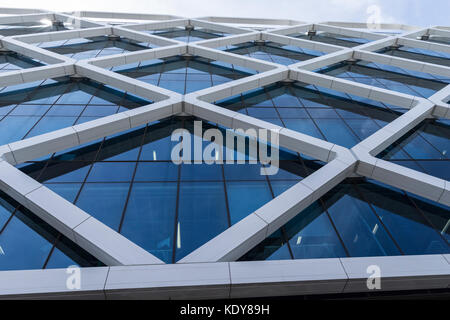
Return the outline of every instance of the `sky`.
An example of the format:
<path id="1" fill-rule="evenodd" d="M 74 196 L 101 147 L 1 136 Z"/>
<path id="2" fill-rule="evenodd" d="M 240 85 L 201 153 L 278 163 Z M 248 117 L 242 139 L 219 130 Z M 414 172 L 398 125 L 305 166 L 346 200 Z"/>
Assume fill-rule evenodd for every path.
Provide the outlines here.
<path id="1" fill-rule="evenodd" d="M 194 18 L 207 15 L 219 16 L 280 18 L 290 19 L 307 22 L 338 21 L 347 21 L 368 22 L 368 19 L 389 23 L 399 23 L 417 26 L 449 25 L 450 1 L 446 0 L 38 0 L 1 0 L 0 7 L 11 7 L 38 8 L 57 11 L 87 10 L 100 11 L 132 12 L 168 14 Z"/>

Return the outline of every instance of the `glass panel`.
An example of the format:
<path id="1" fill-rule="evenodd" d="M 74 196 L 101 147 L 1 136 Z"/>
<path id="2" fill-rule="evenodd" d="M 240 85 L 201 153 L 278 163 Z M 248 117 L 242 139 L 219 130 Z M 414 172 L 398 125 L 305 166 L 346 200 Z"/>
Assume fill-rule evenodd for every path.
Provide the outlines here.
<path id="1" fill-rule="evenodd" d="M 66 77 L 55 80 L 48 80 L 22 85 L 0 88 L 0 144 L 4 144 L 46 133 L 74 125 L 81 117 L 88 121 L 93 120 L 101 116 L 107 116 L 119 112 L 118 104 L 126 109 L 130 109 L 152 103 L 130 95 L 125 95 L 125 92 L 108 87 L 91 80 L 73 81 Z M 112 101 L 115 107 L 102 105 L 101 111 L 94 111 L 93 103 L 101 103 L 94 98 L 99 98 L 103 101 Z"/>
<path id="2" fill-rule="evenodd" d="M 337 77 L 343 79 L 399 92 L 415 96 L 427 98 L 447 86 L 450 82 L 450 78 L 426 73 L 412 71 L 408 69 L 404 69 L 387 65 L 365 61 L 359 61 L 355 63 L 341 62 L 316 71 L 322 74 Z"/>
<path id="3" fill-rule="evenodd" d="M 52 155 L 44 159 L 32 161 L 20 166 L 21 170 L 41 182 L 88 213 L 167 263 L 174 263 L 273 199 L 273 193 L 281 193 L 323 165 L 312 160 L 303 159 L 297 154 L 284 150 L 280 150 L 280 167 L 277 174 L 267 177 L 261 174 L 266 172 L 262 165 L 247 164 L 189 164 L 175 165 L 170 158 L 172 148 L 180 142 L 170 140 L 174 130 L 183 128 L 191 141 L 191 152 L 194 157 L 194 144 L 201 142 L 204 148 L 211 143 L 194 134 L 194 121 L 199 120 L 192 117 L 172 117 L 102 139 Z M 202 133 L 209 129 L 217 129 L 225 136 L 225 129 L 208 122 L 202 122 Z M 244 145 L 246 153 L 240 154 L 243 159 L 249 159 L 249 142 L 248 137 Z M 235 157 L 238 153 L 235 146 L 230 146 Z M 55 265 L 63 258 L 55 258 Z"/>
<path id="4" fill-rule="evenodd" d="M 82 267 L 97 266 L 103 265 L 99 261 L 59 233 L 54 229 L 35 215 L 22 207 L 16 202 L 5 194 L 1 192 L 0 199 L 0 270 L 17 270 L 51 268 L 65 268 L 71 265 L 78 265 Z"/>
<path id="5" fill-rule="evenodd" d="M 183 94 L 184 94 L 210 87 L 214 85 L 240 79 L 253 74 L 257 72 L 248 69 L 242 70 L 238 66 L 229 64 L 223 64 L 219 62 L 199 57 L 187 57 L 175 56 L 156 60 L 138 62 L 140 63 L 136 66 L 121 66 L 113 68 L 113 70 L 127 76 Z M 220 77 L 220 82 L 217 78 Z"/>
<path id="6" fill-rule="evenodd" d="M 447 207 L 410 194 L 396 188 L 385 185 L 376 181 L 359 178 L 346 180 L 310 206 L 243 256 L 240 260 L 292 259 L 328 258 L 352 256 L 357 257 L 411 255 L 446 254 L 450 252 L 449 241 L 450 237 L 449 226 L 450 212 Z"/>
<path id="7" fill-rule="evenodd" d="M 167 29 L 143 31 L 148 33 L 172 39 L 185 42 L 191 42 L 203 40 L 216 38 L 221 37 L 228 36 L 231 34 L 226 33 L 199 27 L 195 27 L 195 29 L 190 29 L 179 27 Z"/>
<path id="8" fill-rule="evenodd" d="M 290 46 L 272 42 L 267 42 L 263 44 L 249 42 L 227 46 L 225 51 L 229 52 L 267 61 L 285 65 L 289 65 L 300 61 L 304 61 L 323 55 L 323 52 L 308 50 L 293 46 Z"/>
<path id="9" fill-rule="evenodd" d="M 260 89 L 256 91 L 247 92 L 237 96 L 216 102 L 219 106 L 286 127 L 305 134 L 350 148 L 368 137 L 388 123 L 400 116 L 406 109 L 381 103 L 377 101 L 366 99 L 319 87 L 298 83 L 288 84 L 278 83 Z"/>
<path id="10" fill-rule="evenodd" d="M 429 119 L 424 121 L 402 137 L 378 155 L 377 157 L 386 160 L 391 161 L 397 164 L 447 180 L 450 180 L 450 159 L 449 155 L 450 145 L 450 122 L 447 120 L 439 120 Z"/>
<path id="11" fill-rule="evenodd" d="M 124 37 L 110 36 L 97 36 L 95 37 L 83 38 L 49 42 L 44 42 L 39 44 L 40 47 L 58 54 L 61 54 L 74 59 L 87 59 L 116 54 L 122 54 L 156 47 L 156 45 L 145 43 L 141 43 Z"/>

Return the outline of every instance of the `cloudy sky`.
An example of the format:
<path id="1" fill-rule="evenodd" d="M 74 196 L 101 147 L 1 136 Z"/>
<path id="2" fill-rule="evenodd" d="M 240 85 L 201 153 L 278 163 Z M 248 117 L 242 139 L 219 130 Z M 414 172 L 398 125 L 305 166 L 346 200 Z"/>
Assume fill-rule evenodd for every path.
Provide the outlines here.
<path id="1" fill-rule="evenodd" d="M 248 17 L 285 18 L 309 22 L 336 20 L 360 21 L 364 22 L 378 13 L 370 6 L 377 5 L 380 12 L 381 22 L 394 22 L 420 26 L 441 25 L 449 25 L 450 0 L 38 0 L 2 0 L 0 6 L 7 7 L 23 7 L 34 8 L 38 6 L 44 9 L 59 11 L 68 10 L 83 10 L 116 11 L 148 13 L 160 13 L 196 17 L 208 15 L 225 16 Z"/>

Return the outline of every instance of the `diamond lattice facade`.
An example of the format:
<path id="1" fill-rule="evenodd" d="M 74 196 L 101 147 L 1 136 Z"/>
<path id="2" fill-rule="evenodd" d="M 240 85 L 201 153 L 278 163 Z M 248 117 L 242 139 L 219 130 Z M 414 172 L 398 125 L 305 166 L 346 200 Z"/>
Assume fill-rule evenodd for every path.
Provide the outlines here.
<path id="1" fill-rule="evenodd" d="M 60 13 L 5 8 L 0 11 L 0 298 L 195 298 L 199 299 L 320 295 L 370 292 L 367 282 L 375 265 L 381 272 L 381 291 L 412 291 L 450 288 L 450 27 L 421 28 L 385 23 L 369 30 L 365 24 L 341 22 L 307 23 L 289 20 L 206 17 L 193 19 L 163 15 L 97 12 Z M 278 132 L 280 157 L 276 175 L 263 175 L 267 167 L 251 160 L 249 138 L 243 153 L 232 145 L 223 145 L 223 152 L 247 159 L 244 164 L 223 163 L 177 164 L 172 162 L 173 132 L 183 128 L 187 138 L 204 146 L 211 142 L 205 137 L 209 129 L 267 129 Z M 69 287 L 67 267 L 80 266 L 80 288 Z"/>

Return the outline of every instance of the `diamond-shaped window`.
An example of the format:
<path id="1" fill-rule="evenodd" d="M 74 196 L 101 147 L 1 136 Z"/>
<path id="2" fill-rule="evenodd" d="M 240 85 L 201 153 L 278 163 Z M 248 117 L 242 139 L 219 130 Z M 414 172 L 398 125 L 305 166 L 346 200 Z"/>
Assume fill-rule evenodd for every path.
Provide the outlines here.
<path id="1" fill-rule="evenodd" d="M 436 64 L 448 67 L 450 67 L 450 55 L 449 53 L 433 51 L 428 49 L 416 48 L 408 46 L 400 46 L 398 47 L 387 47 L 379 50 L 377 53 L 381 53 L 386 55 L 419 61 L 423 62 Z"/>
<path id="2" fill-rule="evenodd" d="M 32 14 L 25 17 L 16 15 L 11 17 L 0 17 L 0 36 L 16 36 L 32 34 L 79 29 L 100 26 L 99 24 L 72 17 L 70 19 L 69 17 L 57 14 Z"/>
<path id="3" fill-rule="evenodd" d="M 151 102 L 112 87 L 87 79 L 72 79 L 68 77 L 56 78 L 2 88 L 0 92 L 0 145 L 60 129 L 148 104 Z"/>
<path id="4" fill-rule="evenodd" d="M 446 37 L 447 36 L 437 35 L 428 35 L 430 36 L 423 37 L 419 37 L 420 40 L 431 42 L 435 43 L 442 44 L 450 45 L 450 36 Z"/>
<path id="5" fill-rule="evenodd" d="M 116 54 L 120 54 L 142 50 L 158 47 L 157 45 L 135 41 L 125 37 L 104 35 L 106 36 L 99 36 L 64 40 L 58 41 L 39 43 L 38 46 L 45 49 L 77 60 L 94 58 L 104 56 Z"/>
<path id="6" fill-rule="evenodd" d="M 353 47 L 361 45 L 370 42 L 370 40 L 363 38 L 354 37 L 346 35 L 337 34 L 329 32 L 318 31 L 314 33 L 294 33 L 287 35 L 289 36 L 302 39 L 314 41 L 328 44 L 337 45 L 345 47 Z"/>
<path id="7" fill-rule="evenodd" d="M 445 180 L 450 180 L 450 120 L 429 119 L 424 121 L 395 142 L 380 154 L 376 157 L 422 172 L 441 178 Z"/>
<path id="8" fill-rule="evenodd" d="M 448 254 L 450 250 L 449 212 L 448 208 L 375 181 L 363 179 L 348 179 L 323 196 L 285 225 L 243 256 L 240 260 L 269 260 L 302 259 L 411 255 Z"/>
<path id="9" fill-rule="evenodd" d="M 192 42 L 223 37 L 231 35 L 224 32 L 203 28 L 187 29 L 183 27 L 174 27 L 176 28 L 154 30 L 148 31 L 143 31 L 150 34 L 165 37 L 167 38 L 185 42 Z"/>
<path id="10" fill-rule="evenodd" d="M 291 45 L 286 45 L 274 42 L 266 42 L 262 43 L 254 42 L 239 43 L 241 44 L 230 45 L 224 48 L 218 48 L 229 52 L 246 56 L 271 62 L 288 65 L 318 57 L 323 55 L 324 53 L 319 51 L 311 50 Z"/>
<path id="11" fill-rule="evenodd" d="M 427 98 L 447 86 L 450 82 L 450 78 L 426 73 L 418 72 L 411 70 L 367 61 L 347 62 L 345 61 L 317 70 L 319 73 L 343 79 L 399 92 L 416 96 Z"/>
<path id="12" fill-rule="evenodd" d="M 322 162 L 309 159 L 285 150 L 280 151 L 279 173 L 269 176 L 261 175 L 261 164 L 208 164 L 203 163 L 175 165 L 171 160 L 171 150 L 179 141 L 170 141 L 173 130 L 183 128 L 189 131 L 193 149 L 195 141 L 202 143 L 204 147 L 211 143 L 194 134 L 194 117 L 172 117 L 121 133 L 92 143 L 55 154 L 46 161 L 31 161 L 20 166 L 22 170 L 74 204 L 167 263 L 176 262 L 271 200 L 322 166 Z M 203 122 L 203 131 L 217 127 L 214 123 Z M 247 142 L 245 158 L 249 159 L 249 146 Z"/>
<path id="13" fill-rule="evenodd" d="M 0 73 L 13 71 L 30 68 L 43 66 L 47 64 L 37 59 L 34 59 L 15 52 L 9 51 L 0 52 Z"/>
<path id="14" fill-rule="evenodd" d="M 99 266 L 104 265 L 94 257 L 75 244 L 39 218 L 2 192 L 0 194 L 0 270 L 15 270 L 36 269 L 65 268 L 74 265 L 85 267 Z"/>
<path id="15" fill-rule="evenodd" d="M 254 75 L 256 71 L 241 67 L 238 65 L 213 60 L 198 56 L 172 56 L 170 57 L 139 62 L 131 65 L 125 65 L 112 68 L 112 70 L 121 74 L 183 94 L 199 90 L 249 76 Z"/>
<path id="16" fill-rule="evenodd" d="M 401 115 L 406 109 L 359 97 L 311 85 L 296 82 L 294 83 L 277 83 L 216 102 L 219 106 L 263 120 L 346 147 L 352 147 Z"/>

